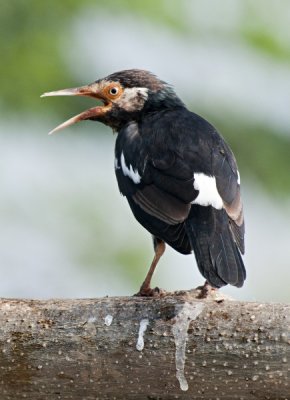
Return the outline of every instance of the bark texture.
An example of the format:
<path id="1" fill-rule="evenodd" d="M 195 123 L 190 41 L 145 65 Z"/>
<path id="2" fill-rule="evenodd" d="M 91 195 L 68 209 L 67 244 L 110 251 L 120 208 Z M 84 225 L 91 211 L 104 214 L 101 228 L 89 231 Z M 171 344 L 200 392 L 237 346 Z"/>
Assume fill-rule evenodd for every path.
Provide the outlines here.
<path id="1" fill-rule="evenodd" d="M 167 295 L 156 299 L 129 297 L 70 300 L 53 300 L 45 301 L 0 299 L 0 400 L 31 399 L 82 399 L 86 400 L 125 399 L 245 399 L 290 399 L 290 382 L 289 378 L 290 362 L 290 305 L 249 303 L 226 300 L 218 301 L 213 299 L 197 300 L 195 291 Z"/>

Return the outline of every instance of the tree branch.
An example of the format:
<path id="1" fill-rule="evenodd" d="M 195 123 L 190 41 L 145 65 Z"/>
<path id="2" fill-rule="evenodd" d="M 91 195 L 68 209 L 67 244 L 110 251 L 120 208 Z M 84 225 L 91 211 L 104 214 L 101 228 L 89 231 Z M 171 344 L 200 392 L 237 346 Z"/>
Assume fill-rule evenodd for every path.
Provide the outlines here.
<path id="1" fill-rule="evenodd" d="M 196 300 L 196 293 L 192 291 L 169 295 L 156 299 L 129 297 L 80 300 L 56 300 L 42 301 L 1 299 L 0 305 L 0 400 L 17 399 L 102 399 L 288 399 L 290 392 L 289 371 L 290 349 L 290 305 L 250 303 L 232 301 Z"/>

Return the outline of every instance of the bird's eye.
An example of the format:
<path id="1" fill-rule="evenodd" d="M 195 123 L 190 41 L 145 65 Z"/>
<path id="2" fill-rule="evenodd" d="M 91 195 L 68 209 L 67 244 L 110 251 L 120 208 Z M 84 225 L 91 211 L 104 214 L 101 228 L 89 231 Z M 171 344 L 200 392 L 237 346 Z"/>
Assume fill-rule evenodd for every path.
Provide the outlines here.
<path id="1" fill-rule="evenodd" d="M 109 91 L 110 94 L 114 96 L 116 96 L 118 94 L 119 90 L 117 87 L 111 87 Z"/>

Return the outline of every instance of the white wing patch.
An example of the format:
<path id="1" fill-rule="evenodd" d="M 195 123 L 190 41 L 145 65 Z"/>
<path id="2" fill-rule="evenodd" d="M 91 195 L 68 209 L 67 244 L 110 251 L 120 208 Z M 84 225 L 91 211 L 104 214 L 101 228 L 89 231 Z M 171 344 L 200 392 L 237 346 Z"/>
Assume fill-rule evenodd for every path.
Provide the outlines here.
<path id="1" fill-rule="evenodd" d="M 199 191 L 197 198 L 191 204 L 198 204 L 202 206 L 211 206 L 217 209 L 222 209 L 223 205 L 223 201 L 217 190 L 216 181 L 215 177 L 206 175 L 202 173 L 194 173 L 194 188 Z"/>
<path id="2" fill-rule="evenodd" d="M 121 167 L 124 175 L 129 177 L 135 184 L 139 184 L 141 181 L 141 177 L 139 174 L 137 168 L 135 171 L 133 168 L 131 164 L 130 164 L 129 168 L 127 167 L 124 156 L 124 154 L 122 151 L 121 158 Z"/>
<path id="3" fill-rule="evenodd" d="M 237 169 L 237 175 L 238 177 L 237 182 L 239 186 L 240 184 L 240 174 L 238 170 Z"/>

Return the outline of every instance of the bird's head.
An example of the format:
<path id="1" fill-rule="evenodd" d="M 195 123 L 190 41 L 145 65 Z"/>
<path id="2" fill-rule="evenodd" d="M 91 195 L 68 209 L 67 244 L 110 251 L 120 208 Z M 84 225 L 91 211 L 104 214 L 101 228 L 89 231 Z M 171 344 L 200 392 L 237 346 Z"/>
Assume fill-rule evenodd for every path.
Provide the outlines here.
<path id="1" fill-rule="evenodd" d="M 76 88 L 66 89 L 45 93 L 40 97 L 53 96 L 87 96 L 100 100 L 103 104 L 89 109 L 71 118 L 54 129 L 49 133 L 52 133 L 83 120 L 92 120 L 99 121 L 117 130 L 130 121 L 140 119 L 146 113 L 177 107 L 183 107 L 183 103 L 176 95 L 172 87 L 148 71 L 134 69 L 117 72 L 96 81 L 88 85 Z"/>

